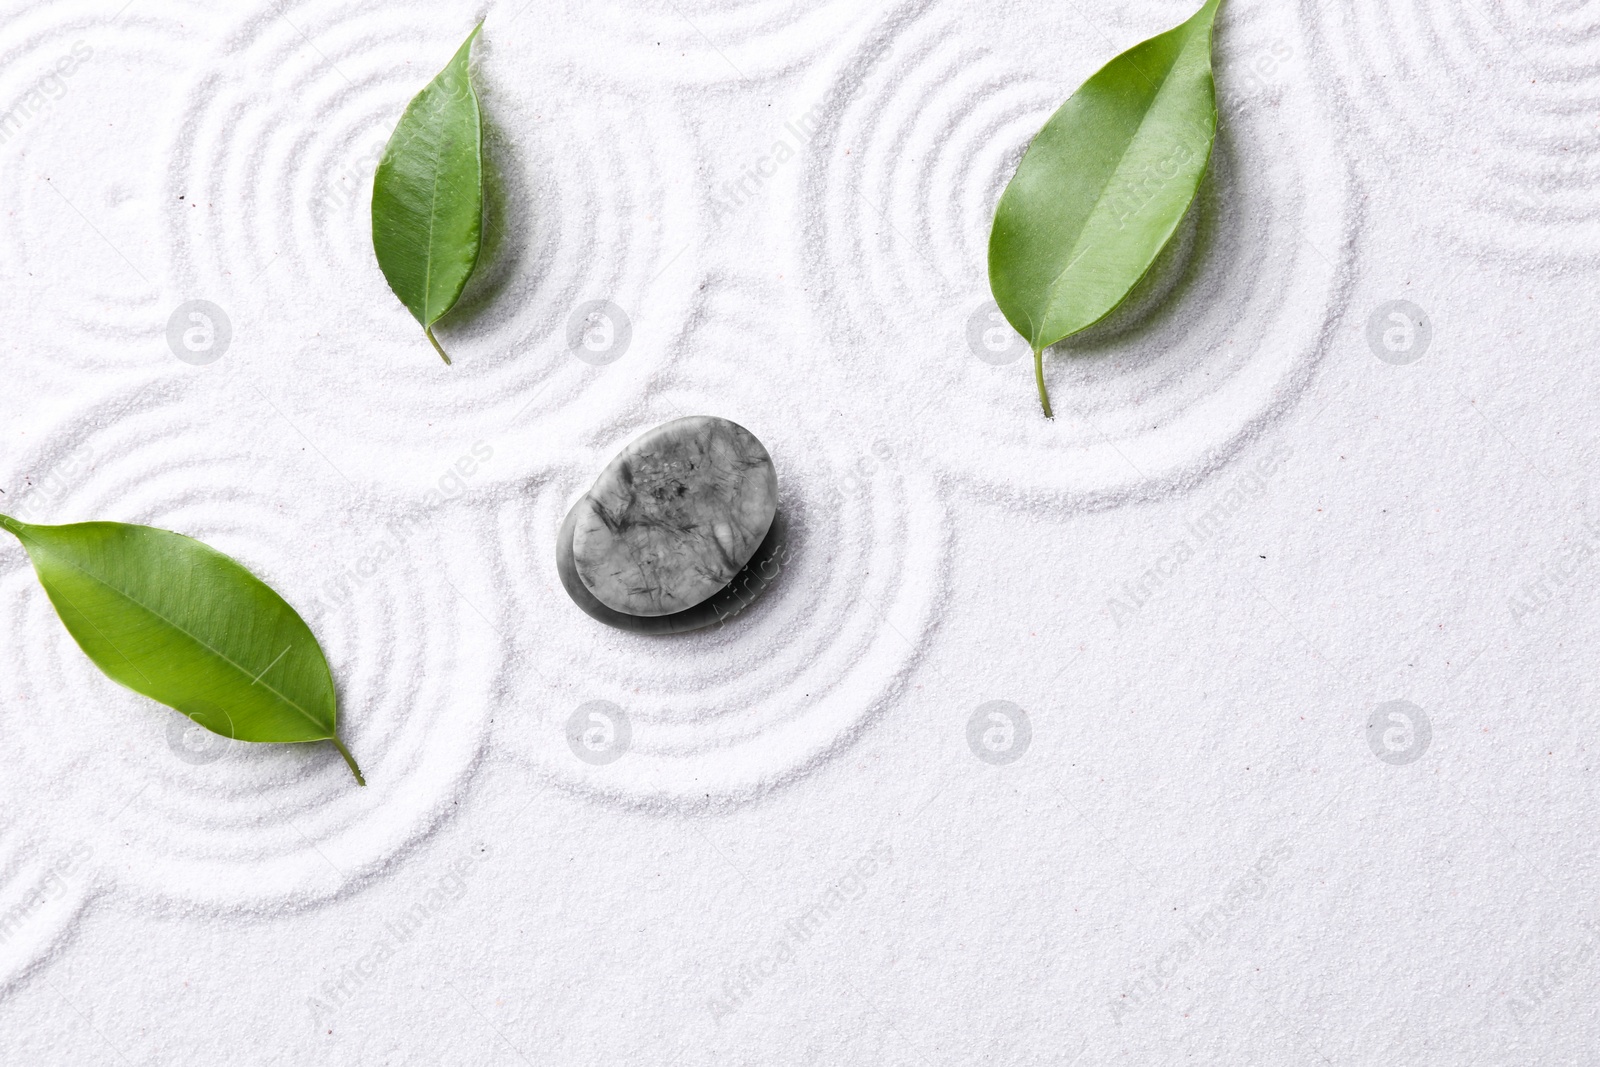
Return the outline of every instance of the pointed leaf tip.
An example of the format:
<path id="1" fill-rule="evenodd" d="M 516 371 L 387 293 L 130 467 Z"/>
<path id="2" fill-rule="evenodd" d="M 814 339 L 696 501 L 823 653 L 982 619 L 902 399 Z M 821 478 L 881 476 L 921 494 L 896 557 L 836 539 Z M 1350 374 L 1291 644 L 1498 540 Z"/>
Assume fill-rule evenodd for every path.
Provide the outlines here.
<path id="1" fill-rule="evenodd" d="M 372 231 L 375 256 L 393 292 L 426 330 L 455 306 L 477 264 L 481 246 L 483 186 L 481 113 L 470 75 L 470 50 L 483 25 L 480 20 L 443 70 L 410 102 L 392 134 L 375 173 L 372 208 Z"/>
<path id="2" fill-rule="evenodd" d="M 1171 240 L 1196 197 L 1211 156 L 1217 119 L 1211 56 L 1212 23 L 1222 0 L 1210 0 L 1188 21 L 1117 56 L 1091 77 L 1054 113 L 1030 145 L 997 206 L 989 247 L 989 281 L 1000 310 L 1037 352 L 1099 322 L 1123 303 Z"/>
<path id="3" fill-rule="evenodd" d="M 232 558 L 187 536 L 150 527 L 108 522 L 29 527 L 6 518 L 10 531 L 27 530 L 23 543 L 47 595 L 72 638 L 101 671 L 120 684 L 178 710 L 206 728 L 238 740 L 254 742 L 309 742 L 334 738 L 359 781 L 362 775 L 337 737 L 337 698 L 328 662 L 308 625 L 282 597 Z"/>

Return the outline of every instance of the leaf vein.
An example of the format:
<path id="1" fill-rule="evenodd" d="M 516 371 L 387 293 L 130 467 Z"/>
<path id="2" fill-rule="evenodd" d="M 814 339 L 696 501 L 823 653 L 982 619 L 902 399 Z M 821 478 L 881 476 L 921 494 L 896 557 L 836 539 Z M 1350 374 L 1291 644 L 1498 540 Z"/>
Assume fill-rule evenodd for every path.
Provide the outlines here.
<path id="1" fill-rule="evenodd" d="M 102 577 L 80 566 L 68 557 L 53 551 L 34 538 L 33 543 L 44 550 L 44 554 L 64 564 L 130 603 L 189 639 L 192 643 L 234 669 L 247 679 L 252 678 L 249 671 L 226 654 L 159 611 Z M 318 729 L 327 729 L 322 722 L 306 708 L 270 684 L 252 679 L 252 684 L 257 684 L 305 718 L 308 723 Z M 107 637 L 107 642 L 132 664 L 132 660 Z M 148 676 L 135 665 L 136 670 L 149 681 Z M 73 609 L 88 618 L 75 604 Z"/>

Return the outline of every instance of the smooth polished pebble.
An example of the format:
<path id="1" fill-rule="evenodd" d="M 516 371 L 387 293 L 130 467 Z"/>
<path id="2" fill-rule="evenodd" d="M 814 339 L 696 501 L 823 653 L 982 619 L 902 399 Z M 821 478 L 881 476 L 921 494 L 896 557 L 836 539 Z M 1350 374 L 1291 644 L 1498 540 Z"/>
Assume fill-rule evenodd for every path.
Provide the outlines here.
<path id="1" fill-rule="evenodd" d="M 601 473 L 592 488 L 574 506 L 564 527 L 570 528 L 570 544 L 564 535 L 559 550 L 586 590 L 603 606 L 624 615 L 649 618 L 680 613 L 706 601 L 730 584 L 761 545 L 773 523 L 778 501 L 776 473 L 769 454 L 754 435 L 739 425 L 718 417 L 698 416 L 674 420 L 649 431 L 628 445 Z"/>
<path id="2" fill-rule="evenodd" d="M 795 548 L 784 511 L 780 508 L 763 543 L 742 571 L 726 586 L 712 597 L 691 608 L 668 615 L 640 616 L 618 612 L 600 603 L 582 582 L 572 564 L 570 548 L 574 514 L 570 511 L 558 534 L 558 571 L 563 587 L 576 605 L 592 618 L 609 626 L 637 634 L 658 636 L 679 634 L 727 624 L 766 595 L 795 560 Z"/>

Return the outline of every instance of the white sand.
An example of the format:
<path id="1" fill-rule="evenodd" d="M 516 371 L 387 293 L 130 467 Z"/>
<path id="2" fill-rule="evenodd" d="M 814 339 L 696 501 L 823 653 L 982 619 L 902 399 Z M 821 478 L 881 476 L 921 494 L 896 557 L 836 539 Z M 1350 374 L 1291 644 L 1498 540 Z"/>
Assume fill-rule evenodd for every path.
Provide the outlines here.
<path id="1" fill-rule="evenodd" d="M 1212 174 L 1179 245 L 1125 315 L 1049 358 L 1057 421 L 1040 418 L 1027 360 L 989 350 L 985 248 L 994 204 L 1033 131 L 1082 80 L 1118 51 L 1188 17 L 1191 0 L 1031 3 L 672 0 L 652 4 L 194 3 L 13 2 L 0 11 L 0 250 L 8 265 L 0 509 L 34 521 L 125 520 L 179 529 L 235 555 L 297 604 L 323 640 L 341 689 L 343 731 L 372 784 L 357 790 L 331 747 L 221 745 L 195 754 L 175 714 L 113 686 L 72 645 L 15 545 L 0 545 L 0 1062 L 22 1064 L 1584 1063 L 1600 1043 L 1594 1016 L 1593 781 L 1594 451 L 1600 18 L 1590 3 L 1228 1 L 1217 30 L 1222 126 Z M 758 433 L 776 460 L 792 533 L 784 573 L 727 629 L 648 640 L 595 625 L 559 589 L 552 546 L 564 510 L 622 444 L 655 423 L 694 412 L 727 416 Z M 461 309 L 439 332 L 457 365 L 442 366 L 375 268 L 367 226 L 372 165 L 400 110 L 486 12 L 477 65 L 493 167 L 493 236 Z M 232 340 L 209 366 L 180 363 L 166 341 L 169 316 L 195 298 L 223 308 Z M 599 367 L 568 348 L 573 310 L 604 299 L 624 310 L 632 340 Z M 573 713 L 609 704 L 626 715 L 630 749 L 611 763 L 577 758 L 566 737 Z M 967 738 L 991 728 L 989 701 L 1022 708 L 1032 740 L 1014 763 L 979 760 Z M 1379 350 L 1394 300 L 1427 314 L 1427 350 Z"/>

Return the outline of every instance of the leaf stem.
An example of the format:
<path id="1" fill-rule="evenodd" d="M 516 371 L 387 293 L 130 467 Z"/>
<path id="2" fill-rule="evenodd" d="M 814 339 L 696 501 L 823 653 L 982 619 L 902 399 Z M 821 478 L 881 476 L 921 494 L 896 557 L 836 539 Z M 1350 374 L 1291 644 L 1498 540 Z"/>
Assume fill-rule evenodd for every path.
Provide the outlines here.
<path id="1" fill-rule="evenodd" d="M 19 537 L 21 536 L 20 526 L 23 525 L 6 515 L 0 514 L 0 527 L 10 532 Z"/>
<path id="2" fill-rule="evenodd" d="M 339 737 L 334 735 L 331 740 L 350 768 L 360 786 L 365 787 L 366 782 L 357 764 L 352 755 Z"/>
<path id="3" fill-rule="evenodd" d="M 425 334 L 446 365 L 451 365 L 452 361 L 442 348 L 431 330 L 431 326 L 425 326 L 424 330 Z"/>
<path id="4" fill-rule="evenodd" d="M 1034 363 L 1036 380 L 1043 412 L 1046 418 L 1053 420 L 1054 417 L 1046 386 L 1043 371 L 1042 358 L 1043 348 L 1035 348 L 1034 353 Z"/>

